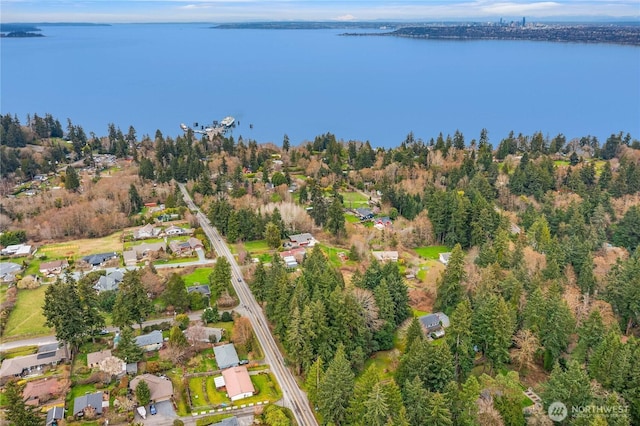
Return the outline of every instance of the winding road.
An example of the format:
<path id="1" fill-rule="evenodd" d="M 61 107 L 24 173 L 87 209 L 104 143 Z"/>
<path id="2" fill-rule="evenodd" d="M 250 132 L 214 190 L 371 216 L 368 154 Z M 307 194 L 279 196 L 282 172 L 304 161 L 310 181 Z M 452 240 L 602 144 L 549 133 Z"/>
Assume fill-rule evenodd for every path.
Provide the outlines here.
<path id="1" fill-rule="evenodd" d="M 200 225 L 207 236 L 218 255 L 226 257 L 231 266 L 232 278 L 232 283 L 242 306 L 246 308 L 248 317 L 251 323 L 257 338 L 265 354 L 265 360 L 274 374 L 283 392 L 283 405 L 291 410 L 298 424 L 302 426 L 313 426 L 318 424 L 306 395 L 299 387 L 291 371 L 285 366 L 284 359 L 269 329 L 268 324 L 261 308 L 255 299 L 243 277 L 237 262 L 215 227 L 211 226 L 207 217 L 195 204 L 183 184 L 178 184 L 188 208 L 193 212 L 195 212 Z"/>

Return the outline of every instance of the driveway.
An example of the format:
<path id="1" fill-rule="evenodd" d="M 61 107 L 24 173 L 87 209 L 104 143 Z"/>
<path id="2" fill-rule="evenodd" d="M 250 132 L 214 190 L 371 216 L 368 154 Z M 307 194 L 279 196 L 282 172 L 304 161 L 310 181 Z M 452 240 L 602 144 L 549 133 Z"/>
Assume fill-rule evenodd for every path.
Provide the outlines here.
<path id="1" fill-rule="evenodd" d="M 149 411 L 149 405 L 146 406 L 147 412 L 146 419 L 141 418 L 137 412 L 135 416 L 135 420 L 143 424 L 148 425 L 172 425 L 174 420 L 178 418 L 177 414 L 176 414 L 171 401 L 164 401 L 156 403 L 157 415 L 151 415 Z"/>

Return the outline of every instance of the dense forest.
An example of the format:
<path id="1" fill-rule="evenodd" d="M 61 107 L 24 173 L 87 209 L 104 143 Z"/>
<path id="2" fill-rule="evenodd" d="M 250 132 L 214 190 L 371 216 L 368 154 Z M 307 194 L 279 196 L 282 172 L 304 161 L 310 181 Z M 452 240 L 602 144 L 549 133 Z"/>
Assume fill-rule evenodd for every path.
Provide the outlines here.
<path id="1" fill-rule="evenodd" d="M 0 226 L 3 231 L 10 230 L 29 240 L 103 235 L 134 223 L 142 200 L 181 204 L 172 182 L 186 182 L 195 199 L 230 243 L 266 239 L 275 250 L 283 237 L 298 232 L 312 232 L 360 261 L 348 271 L 334 267 L 320 247 L 309 251 L 300 271 L 290 272 L 275 253 L 269 264 L 248 265 L 254 296 L 260 301 L 293 369 L 299 375 L 324 424 L 401 425 L 552 424 L 545 409 L 561 400 L 570 410 L 564 425 L 640 425 L 640 250 L 640 141 L 620 131 L 602 142 L 591 136 L 573 139 L 511 133 L 493 145 L 485 128 L 470 142 L 460 132 L 423 141 L 411 133 L 394 149 L 373 148 L 368 142 L 342 141 L 329 132 L 293 147 L 285 134 L 281 146 L 228 136 L 210 140 L 188 132 L 174 139 L 158 133 L 138 139 L 133 126 L 126 134 L 109 124 L 107 136 L 87 135 L 69 120 L 65 129 L 51 116 L 29 118 L 26 126 L 8 114 L 1 119 L 3 197 Z M 368 256 L 372 247 L 410 252 L 416 247 L 438 244 L 451 248 L 450 260 L 432 289 L 416 289 L 408 283 L 398 263 L 379 263 Z M 369 194 L 371 206 L 394 220 L 393 229 L 381 232 L 345 221 L 345 190 Z M 432 299 L 430 309 L 448 314 L 451 324 L 443 339 L 432 340 L 424 334 L 411 309 L 415 290 Z M 27 199 L 21 195 L 24 183 L 46 173 L 67 189 L 43 191 Z M 95 163 L 99 155 L 111 155 L 126 165 L 112 181 Z M 524 412 L 523 388 L 532 387 L 541 395 L 545 410 Z M 64 224 L 64 229 L 46 218 L 53 210 Z M 382 354 L 391 358 L 382 369 L 375 361 Z M 620 407 L 614 417 L 602 407 Z M 79 210 L 94 212 L 90 221 Z"/>

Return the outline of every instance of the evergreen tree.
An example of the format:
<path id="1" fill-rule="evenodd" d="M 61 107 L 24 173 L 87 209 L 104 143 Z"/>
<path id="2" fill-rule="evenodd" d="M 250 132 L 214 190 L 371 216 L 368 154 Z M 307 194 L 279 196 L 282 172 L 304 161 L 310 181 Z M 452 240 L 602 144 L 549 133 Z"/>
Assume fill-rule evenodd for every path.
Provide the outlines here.
<path id="1" fill-rule="evenodd" d="M 6 418 L 9 422 L 9 426 L 40 426 L 42 423 L 42 419 L 35 410 L 33 406 L 26 404 L 22 393 L 25 385 L 19 385 L 16 380 L 11 380 L 6 383 L 4 390 L 4 403 L 6 407 Z"/>
<path id="2" fill-rule="evenodd" d="M 569 343 L 569 339 L 575 328 L 575 321 L 570 309 L 560 295 L 551 294 L 547 299 L 545 303 L 544 320 L 540 329 L 539 336 L 540 343 L 545 349 L 553 363 L 567 347 Z"/>
<path id="3" fill-rule="evenodd" d="M 72 191 L 76 191 L 80 185 L 80 180 L 79 176 L 77 172 L 73 166 L 68 166 L 66 169 L 65 178 L 64 183 L 65 181 L 65 189 Z"/>
<path id="4" fill-rule="evenodd" d="M 354 387 L 353 395 L 350 400 L 350 404 L 348 411 L 347 424 L 351 424 L 355 425 L 361 423 L 365 415 L 367 408 L 365 404 L 376 384 L 379 384 L 380 380 L 376 367 L 372 363 L 357 380 Z"/>
<path id="5" fill-rule="evenodd" d="M 141 327 L 143 322 L 153 311 L 153 304 L 146 291 L 142 283 L 139 270 L 134 271 L 129 271 L 125 272 L 123 279 L 119 286 L 112 314 L 113 320 L 113 324 L 121 328 L 137 322 Z"/>
<path id="6" fill-rule="evenodd" d="M 73 350 L 78 348 L 88 334 L 90 329 L 84 321 L 84 315 L 82 306 L 78 295 L 76 283 L 70 276 L 66 276 L 64 280 L 58 279 L 56 283 L 48 286 L 45 292 L 45 299 L 43 309 L 43 314 L 46 320 L 46 325 L 55 328 L 56 336 L 57 340 L 71 346 Z"/>
<path id="7" fill-rule="evenodd" d="M 411 426 L 422 426 L 427 424 L 429 400 L 430 394 L 426 389 L 422 381 L 419 376 L 415 376 L 412 380 L 406 380 L 403 390 L 403 394 L 404 404 L 407 409 L 407 417 Z"/>
<path id="8" fill-rule="evenodd" d="M 144 406 L 150 403 L 151 394 L 150 389 L 148 385 L 145 380 L 140 380 L 137 385 L 135 389 L 135 394 L 139 405 Z"/>
<path id="9" fill-rule="evenodd" d="M 135 363 L 143 359 L 143 350 L 136 343 L 133 336 L 133 331 L 128 325 L 123 328 L 121 328 L 120 338 L 115 351 L 118 357 L 125 361 L 127 363 Z"/>
<path id="10" fill-rule="evenodd" d="M 426 411 L 426 425 L 435 426 L 453 426 L 453 423 L 451 413 L 447 406 L 447 402 L 442 394 L 438 392 L 430 394 Z"/>
<path id="11" fill-rule="evenodd" d="M 318 357 L 307 371 L 305 382 L 305 386 L 309 400 L 313 404 L 317 407 L 318 405 L 318 394 L 320 386 L 324 379 L 324 374 L 323 361 L 321 357 Z"/>
<path id="12" fill-rule="evenodd" d="M 266 284 L 266 280 L 267 276 L 262 262 L 259 262 L 255 270 L 252 284 L 251 289 L 255 297 L 258 302 L 262 302 L 265 300 Z"/>
<path id="13" fill-rule="evenodd" d="M 341 237 L 346 236 L 345 220 L 343 208 L 341 201 L 338 197 L 334 197 L 332 202 L 328 209 L 326 226 L 329 232 L 333 235 L 337 237 Z"/>
<path id="14" fill-rule="evenodd" d="M 607 299 L 611 304 L 615 313 L 619 316 L 621 323 L 626 335 L 630 334 L 633 324 L 640 324 L 640 250 L 636 250 L 636 252 L 628 259 L 624 261 L 618 260 L 617 264 L 613 267 L 608 276 L 607 295 Z"/>
<path id="15" fill-rule="evenodd" d="M 579 338 L 577 346 L 573 353 L 574 358 L 585 362 L 588 366 L 592 352 L 600 343 L 603 340 L 606 330 L 599 310 L 595 309 L 589 314 L 589 316 L 578 328 L 577 333 Z"/>
<path id="16" fill-rule="evenodd" d="M 479 301 L 474 312 L 473 322 L 474 338 L 478 347 L 485 355 L 493 367 L 498 367 L 510 361 L 509 353 L 512 337 L 515 327 L 515 318 L 514 313 L 501 296 L 489 294 Z"/>
<path id="17" fill-rule="evenodd" d="M 227 291 L 231 283 L 232 276 L 231 273 L 231 266 L 225 256 L 219 256 L 217 260 L 212 272 L 209 276 L 209 281 L 211 288 L 211 300 L 215 301 L 226 291 Z"/>
<path id="18" fill-rule="evenodd" d="M 340 346 L 336 352 L 323 377 L 317 392 L 318 392 L 317 404 L 320 412 L 327 423 L 344 424 L 346 419 L 348 403 L 350 395 L 352 395 L 354 387 L 354 376 L 349 362 L 346 358 L 344 351 L 344 347 Z"/>
<path id="19" fill-rule="evenodd" d="M 424 339 L 424 332 L 420 323 L 417 317 L 414 317 L 411 322 L 407 330 L 405 338 L 405 348 L 410 348 L 415 340 L 420 340 Z"/>
<path id="20" fill-rule="evenodd" d="M 173 326 L 170 331 L 170 334 L 168 343 L 171 347 L 183 349 L 187 347 L 189 344 L 186 337 L 181 329 L 177 326 Z"/>
<path id="21" fill-rule="evenodd" d="M 165 290 L 163 294 L 163 297 L 167 305 L 173 306 L 174 310 L 179 313 L 183 313 L 188 309 L 190 301 L 184 281 L 180 275 L 173 273 L 169 279 Z"/>
<path id="22" fill-rule="evenodd" d="M 268 246 L 273 249 L 280 247 L 281 239 L 281 233 L 277 225 L 271 222 L 266 223 L 264 236 L 266 240 Z"/>
<path id="23" fill-rule="evenodd" d="M 82 309 L 83 322 L 89 333 L 93 336 L 97 331 L 102 330 L 105 326 L 105 319 L 99 311 L 100 307 L 100 302 L 98 296 L 93 287 L 94 281 L 88 278 L 88 276 L 84 276 L 78 281 L 77 288 L 77 293 Z"/>
<path id="24" fill-rule="evenodd" d="M 460 382 L 464 381 L 467 376 L 471 371 L 475 355 L 473 344 L 472 311 L 470 304 L 466 299 L 457 305 L 451 316 L 451 325 L 448 329 L 445 338 L 451 350 L 453 357 L 455 369 L 455 377 L 456 381 Z"/>
<path id="25" fill-rule="evenodd" d="M 464 266 L 464 253 L 461 248 L 460 244 L 456 244 L 451 253 L 448 263 L 444 272 L 438 280 L 437 285 L 437 294 L 434 309 L 440 311 L 450 314 L 457 304 L 462 301 L 464 294 L 462 283 L 466 277 Z"/>
<path id="26" fill-rule="evenodd" d="M 564 403 L 566 407 L 584 407 L 589 405 L 592 400 L 591 388 L 589 378 L 586 373 L 577 362 L 573 360 L 569 362 L 566 370 L 563 370 L 557 363 L 552 372 L 541 396 L 544 403 L 545 410 L 547 410 L 550 404 L 557 401 Z M 569 417 L 573 417 L 571 408 L 569 408 Z"/>
<path id="27" fill-rule="evenodd" d="M 132 182 L 129 189 L 129 198 L 130 206 L 129 215 L 133 215 L 139 213 L 142 209 L 144 205 L 143 201 L 136 188 Z"/>

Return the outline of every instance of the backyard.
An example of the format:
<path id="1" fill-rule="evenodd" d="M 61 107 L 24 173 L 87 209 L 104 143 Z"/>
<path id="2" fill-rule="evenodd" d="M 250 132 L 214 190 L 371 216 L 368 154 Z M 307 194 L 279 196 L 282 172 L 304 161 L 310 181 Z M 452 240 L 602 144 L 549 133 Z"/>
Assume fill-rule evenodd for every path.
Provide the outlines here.
<path id="1" fill-rule="evenodd" d="M 44 303 L 44 296 L 47 286 L 44 285 L 32 290 L 24 289 L 18 290 L 17 300 L 16 304 L 10 315 L 3 337 L 4 340 L 14 340 L 20 338 L 26 338 L 45 334 L 49 334 L 53 331 L 45 325 L 45 319 L 42 312 L 42 307 Z"/>

